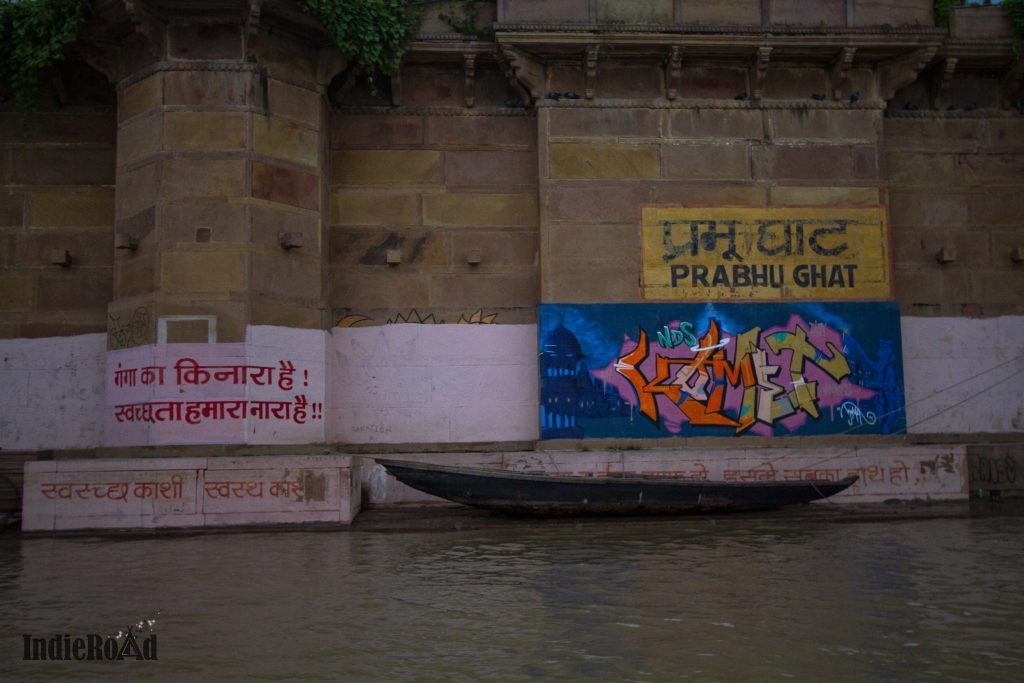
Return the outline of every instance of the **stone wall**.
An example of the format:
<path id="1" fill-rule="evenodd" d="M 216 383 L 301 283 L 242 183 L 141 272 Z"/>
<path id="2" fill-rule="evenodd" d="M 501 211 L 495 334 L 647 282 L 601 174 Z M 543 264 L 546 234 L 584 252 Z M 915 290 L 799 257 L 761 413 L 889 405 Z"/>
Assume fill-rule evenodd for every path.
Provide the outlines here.
<path id="1" fill-rule="evenodd" d="M 10 104 L 0 105 L 0 338 L 62 336 L 106 331 L 107 306 L 112 294 L 115 130 L 114 93 L 99 74 L 80 64 L 65 68 L 63 101 L 54 92 L 38 112 L 20 112 Z"/>
<path id="2" fill-rule="evenodd" d="M 387 321 L 432 322 L 515 323 L 533 321 L 537 292 L 537 163 L 535 117 L 521 113 L 495 110 L 432 113 L 415 107 L 408 113 L 389 114 L 343 109 L 333 114 L 331 130 L 329 301 L 335 325 L 380 324 Z M 451 97 L 436 96 L 435 104 L 451 104 Z"/>

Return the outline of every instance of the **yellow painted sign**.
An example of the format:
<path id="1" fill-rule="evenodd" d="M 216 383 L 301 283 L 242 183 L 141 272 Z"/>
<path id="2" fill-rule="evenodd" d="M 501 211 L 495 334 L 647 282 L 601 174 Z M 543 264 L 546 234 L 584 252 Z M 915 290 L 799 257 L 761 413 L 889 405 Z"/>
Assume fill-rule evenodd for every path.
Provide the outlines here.
<path id="1" fill-rule="evenodd" d="M 884 207 L 703 208 L 675 207 L 647 207 L 642 210 L 643 298 L 653 300 L 711 301 L 720 300 L 837 300 L 888 299 L 892 297 L 888 232 Z"/>

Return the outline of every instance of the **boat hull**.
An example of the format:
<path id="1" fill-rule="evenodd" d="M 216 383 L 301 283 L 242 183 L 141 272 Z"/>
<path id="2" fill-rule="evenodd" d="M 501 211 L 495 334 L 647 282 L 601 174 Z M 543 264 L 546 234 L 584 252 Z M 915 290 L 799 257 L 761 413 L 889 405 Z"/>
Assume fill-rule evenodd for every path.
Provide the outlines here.
<path id="1" fill-rule="evenodd" d="M 659 515 L 764 510 L 790 505 L 808 503 L 835 495 L 853 484 L 857 476 L 837 481 L 815 480 L 738 482 L 721 482 L 662 477 L 580 477 L 455 467 L 389 460 L 377 460 L 399 481 L 420 491 L 458 503 L 508 514 L 542 516 L 615 515 Z"/>

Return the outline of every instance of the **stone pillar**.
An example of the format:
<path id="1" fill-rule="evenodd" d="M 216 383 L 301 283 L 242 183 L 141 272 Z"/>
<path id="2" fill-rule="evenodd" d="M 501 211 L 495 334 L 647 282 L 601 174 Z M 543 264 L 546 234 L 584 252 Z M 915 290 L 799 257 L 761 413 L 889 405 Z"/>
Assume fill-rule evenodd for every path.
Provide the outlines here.
<path id="1" fill-rule="evenodd" d="M 229 342 L 245 340 L 247 326 L 255 324 L 319 329 L 323 321 L 322 215 L 323 108 L 315 50 L 302 44 L 288 45 L 261 40 L 249 14 L 225 19 L 217 2 L 203 10 L 197 2 L 177 16 L 131 15 L 137 31 L 146 34 L 148 50 L 156 56 L 118 82 L 117 174 L 114 291 L 109 310 L 112 349 L 158 342 Z"/>

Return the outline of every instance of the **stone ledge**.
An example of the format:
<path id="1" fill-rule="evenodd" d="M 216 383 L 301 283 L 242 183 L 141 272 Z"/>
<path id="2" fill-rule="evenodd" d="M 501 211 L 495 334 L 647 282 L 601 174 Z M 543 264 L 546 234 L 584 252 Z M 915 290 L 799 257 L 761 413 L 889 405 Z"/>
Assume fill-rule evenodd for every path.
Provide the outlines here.
<path id="1" fill-rule="evenodd" d="M 243 457 L 141 458 L 107 460 L 39 461 L 25 463 L 22 527 L 25 532 L 52 532 L 93 529 L 139 529 L 298 524 L 311 523 L 350 524 L 361 508 L 360 459 L 342 455 L 284 455 Z"/>

